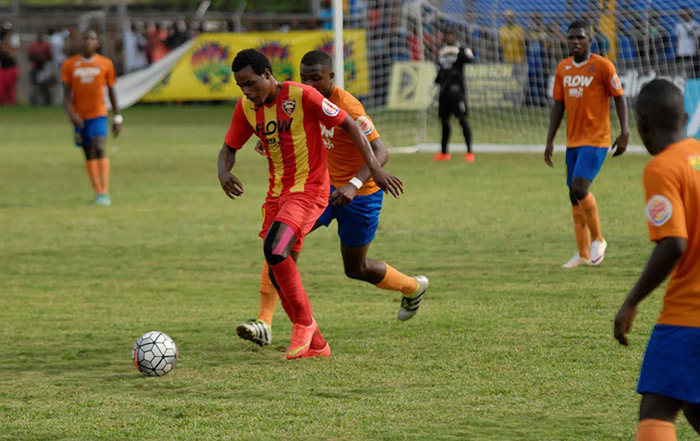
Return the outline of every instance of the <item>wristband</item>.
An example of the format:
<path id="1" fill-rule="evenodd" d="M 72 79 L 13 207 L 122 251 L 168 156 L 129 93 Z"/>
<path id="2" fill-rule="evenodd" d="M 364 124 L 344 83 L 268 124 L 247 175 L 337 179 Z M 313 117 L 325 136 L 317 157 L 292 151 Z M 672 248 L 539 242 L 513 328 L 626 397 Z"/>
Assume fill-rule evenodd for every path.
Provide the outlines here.
<path id="1" fill-rule="evenodd" d="M 113 118 L 113 123 L 116 124 L 123 124 L 123 118 L 121 114 L 115 114 Z"/>
<path id="2" fill-rule="evenodd" d="M 356 177 L 351 178 L 348 183 L 354 186 L 358 190 L 364 185 L 362 181 Z"/>

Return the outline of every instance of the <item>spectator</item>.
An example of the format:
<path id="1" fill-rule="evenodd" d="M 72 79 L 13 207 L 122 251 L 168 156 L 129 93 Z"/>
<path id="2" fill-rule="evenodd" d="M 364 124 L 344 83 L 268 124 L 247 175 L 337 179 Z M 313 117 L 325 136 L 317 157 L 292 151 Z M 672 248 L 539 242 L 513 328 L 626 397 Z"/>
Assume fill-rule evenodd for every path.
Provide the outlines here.
<path id="1" fill-rule="evenodd" d="M 52 63 L 52 54 L 51 45 L 45 41 L 42 33 L 38 33 L 35 41 L 28 47 L 28 55 L 31 65 L 30 76 L 32 85 L 31 98 L 31 102 L 32 106 L 49 105 L 52 103 L 51 98 L 51 87 L 55 79 Z"/>
<path id="2" fill-rule="evenodd" d="M 503 61 L 512 64 L 520 64 L 525 62 L 525 33 L 523 28 L 516 22 L 514 12 L 509 9 L 504 12 L 505 25 L 501 27 L 499 34 L 499 40 L 502 53 Z"/>
<path id="3" fill-rule="evenodd" d="M 168 36 L 168 32 L 161 23 L 157 23 L 147 31 L 147 35 L 150 57 L 150 62 L 155 63 L 167 55 L 168 50 L 165 44 Z"/>
<path id="4" fill-rule="evenodd" d="M 648 36 L 650 57 L 650 61 L 653 68 L 660 73 L 666 74 L 668 72 L 661 72 L 659 62 L 666 59 L 666 52 L 665 48 L 669 46 L 670 38 L 669 34 L 659 20 L 659 13 L 656 11 L 650 11 L 648 20 L 649 32 Z M 666 63 L 661 64 L 666 68 Z"/>
<path id="5" fill-rule="evenodd" d="M 65 51 L 64 53 L 66 40 L 70 33 L 67 29 L 55 30 L 49 27 L 48 31 L 52 57 L 51 62 L 54 78 L 58 79 L 60 75 L 62 65 L 66 58 Z M 63 91 L 62 87 L 58 87 L 54 88 L 52 85 L 53 93 L 53 105 L 59 105 L 63 103 Z"/>
<path id="6" fill-rule="evenodd" d="M 125 72 L 128 73 L 147 67 L 148 61 L 146 51 L 148 44 L 148 42 L 142 33 L 139 24 L 133 23 L 129 26 L 126 26 L 123 36 L 123 46 L 125 65 Z"/>
<path id="7" fill-rule="evenodd" d="M 526 100 L 526 104 L 544 107 L 547 103 L 546 94 L 546 80 L 549 74 L 549 62 L 547 53 L 548 37 L 546 26 L 540 14 L 533 14 L 529 28 L 527 43 L 528 81 L 528 91 Z"/>
<path id="8" fill-rule="evenodd" d="M 676 24 L 675 31 L 678 40 L 676 56 L 679 64 L 689 78 L 695 78 L 700 72 L 700 59 L 698 46 L 700 37 L 700 23 L 693 20 L 692 12 L 689 8 L 679 14 L 681 21 Z"/>
<path id="9" fill-rule="evenodd" d="M 0 105 L 12 105 L 17 104 L 16 93 L 16 86 L 19 75 L 19 69 L 17 57 L 17 52 L 20 47 L 20 40 L 19 36 L 13 29 L 11 22 L 5 21 L 0 29 Z"/>

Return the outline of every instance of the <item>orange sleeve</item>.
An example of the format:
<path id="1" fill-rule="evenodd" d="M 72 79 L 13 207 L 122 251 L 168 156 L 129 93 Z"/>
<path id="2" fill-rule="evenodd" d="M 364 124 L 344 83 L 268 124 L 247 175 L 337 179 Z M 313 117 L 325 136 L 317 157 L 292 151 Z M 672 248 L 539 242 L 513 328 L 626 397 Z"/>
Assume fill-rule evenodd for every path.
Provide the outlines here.
<path id="1" fill-rule="evenodd" d="M 340 106 L 343 109 L 355 120 L 360 127 L 363 134 L 367 137 L 370 142 L 380 137 L 378 132 L 371 119 L 367 114 L 362 104 L 351 94 L 346 92 L 345 98 Z"/>
<path id="2" fill-rule="evenodd" d="M 678 177 L 673 174 L 671 170 L 662 163 L 652 160 L 644 170 L 644 184 L 646 199 L 645 213 L 647 218 L 650 239 L 655 242 L 667 237 L 675 237 L 688 238 L 684 206 L 680 192 L 681 184 Z"/>
<path id="3" fill-rule="evenodd" d="M 553 99 L 559 101 L 564 101 L 565 98 L 563 89 L 562 68 L 562 64 L 560 63 L 557 68 L 555 76 L 553 92 Z"/>
<path id="4" fill-rule="evenodd" d="M 64 83 L 70 83 L 71 81 L 72 69 L 72 63 L 70 59 L 68 59 L 62 64 L 61 75 L 61 81 Z"/>
<path id="5" fill-rule="evenodd" d="M 621 82 L 617 74 L 615 66 L 610 60 L 606 60 L 606 90 L 610 96 L 615 97 L 624 95 L 624 93 Z"/>

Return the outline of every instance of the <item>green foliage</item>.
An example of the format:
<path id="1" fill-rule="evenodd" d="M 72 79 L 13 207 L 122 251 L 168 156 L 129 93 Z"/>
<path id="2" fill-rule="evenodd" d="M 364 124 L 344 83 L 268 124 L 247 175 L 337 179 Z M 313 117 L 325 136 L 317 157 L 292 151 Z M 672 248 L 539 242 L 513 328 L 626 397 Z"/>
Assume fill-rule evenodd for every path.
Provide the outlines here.
<path id="1" fill-rule="evenodd" d="M 427 274 L 432 282 L 420 313 L 406 324 L 395 320 L 399 296 L 344 277 L 335 226 L 314 232 L 306 240 L 299 267 L 319 323 L 334 350 L 331 360 L 283 361 L 291 326 L 280 307 L 276 312 L 272 346 L 260 349 L 235 337 L 236 324 L 257 314 L 259 269 L 261 265 L 260 208 L 267 186 L 267 162 L 248 147 L 240 152 L 236 168 L 247 193 L 235 202 L 225 197 L 216 179 L 216 158 L 233 109 L 229 104 L 209 107 L 141 106 L 126 111 L 122 138 L 107 140 L 112 164 L 112 208 L 93 207 L 81 152 L 70 144 L 72 130 L 60 109 L 0 108 L 0 342 L 0 440 L 340 440 L 632 440 L 639 400 L 634 388 L 645 343 L 660 305 L 661 291 L 642 304 L 631 337 L 631 348 L 621 348 L 612 337 L 612 318 L 652 249 L 646 238 L 640 177 L 646 157 L 634 154 L 608 160 L 593 188 L 599 203 L 603 228 L 610 246 L 602 267 L 564 271 L 558 267 L 572 255 L 575 246 L 564 180 L 563 155 L 555 155 L 556 169 L 545 167 L 540 154 L 477 154 L 475 163 L 433 163 L 428 154 L 392 155 L 387 169 L 404 179 L 406 192 L 399 201 L 386 197 L 380 228 L 369 254 L 409 274 Z M 174 372 L 163 378 L 144 378 L 136 372 L 129 357 L 134 340 L 148 330 L 166 331 L 180 346 L 180 359 Z M 692 429 L 680 421 L 678 439 L 691 439 Z M 543 135 L 546 127 L 531 127 Z"/>

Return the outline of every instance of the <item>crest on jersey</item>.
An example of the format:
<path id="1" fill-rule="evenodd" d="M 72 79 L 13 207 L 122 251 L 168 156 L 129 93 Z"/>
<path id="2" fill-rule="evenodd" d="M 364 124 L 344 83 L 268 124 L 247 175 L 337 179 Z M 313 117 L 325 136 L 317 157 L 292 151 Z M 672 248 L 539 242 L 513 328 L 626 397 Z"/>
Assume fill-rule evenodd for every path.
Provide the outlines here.
<path id="1" fill-rule="evenodd" d="M 284 100 L 282 103 L 282 107 L 285 112 L 290 116 L 291 116 L 294 111 L 296 107 L 296 101 L 294 100 Z"/>
<path id="2" fill-rule="evenodd" d="M 325 114 L 331 117 L 335 117 L 339 112 L 339 108 L 334 104 L 330 101 L 328 99 L 324 98 L 322 102 L 322 109 Z"/>
<path id="3" fill-rule="evenodd" d="M 622 85 L 620 80 L 617 74 L 614 74 L 611 79 L 611 84 L 614 89 L 617 90 L 621 89 Z"/>
<path id="4" fill-rule="evenodd" d="M 359 126 L 364 134 L 365 136 L 369 136 L 374 130 L 374 126 L 370 120 L 367 116 L 360 116 L 356 121 Z"/>
<path id="5" fill-rule="evenodd" d="M 661 226 L 667 222 L 671 218 L 673 211 L 673 207 L 669 199 L 661 195 L 653 195 L 649 200 L 646 207 L 646 214 L 648 219 L 651 224 L 657 227 Z"/>

